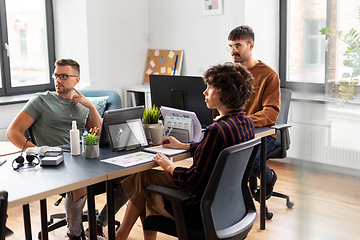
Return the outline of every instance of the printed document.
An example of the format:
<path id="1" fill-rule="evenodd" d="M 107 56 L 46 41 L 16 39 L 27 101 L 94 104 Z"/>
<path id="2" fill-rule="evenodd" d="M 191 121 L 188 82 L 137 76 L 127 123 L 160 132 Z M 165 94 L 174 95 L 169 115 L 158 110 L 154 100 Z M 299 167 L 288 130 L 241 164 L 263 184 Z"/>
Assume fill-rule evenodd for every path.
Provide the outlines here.
<path id="1" fill-rule="evenodd" d="M 139 151 L 139 152 L 132 153 L 124 155 L 118 156 L 111 158 L 103 160 L 100 161 L 105 162 L 112 164 L 118 165 L 124 167 L 128 167 L 152 161 L 152 159 L 155 155 L 156 154 Z"/>

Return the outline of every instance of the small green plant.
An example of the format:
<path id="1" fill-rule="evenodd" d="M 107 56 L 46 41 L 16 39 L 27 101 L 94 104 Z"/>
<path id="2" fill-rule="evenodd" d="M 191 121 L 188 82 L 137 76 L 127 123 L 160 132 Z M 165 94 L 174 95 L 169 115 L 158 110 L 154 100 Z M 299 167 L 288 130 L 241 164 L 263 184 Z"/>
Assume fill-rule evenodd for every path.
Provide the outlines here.
<path id="1" fill-rule="evenodd" d="M 98 145 L 99 143 L 99 136 L 90 134 L 89 132 L 84 138 L 85 145 Z"/>
<path id="2" fill-rule="evenodd" d="M 153 107 L 148 108 L 144 110 L 142 118 L 143 122 L 143 124 L 157 124 L 159 119 L 161 115 L 161 111 L 154 105 Z"/>

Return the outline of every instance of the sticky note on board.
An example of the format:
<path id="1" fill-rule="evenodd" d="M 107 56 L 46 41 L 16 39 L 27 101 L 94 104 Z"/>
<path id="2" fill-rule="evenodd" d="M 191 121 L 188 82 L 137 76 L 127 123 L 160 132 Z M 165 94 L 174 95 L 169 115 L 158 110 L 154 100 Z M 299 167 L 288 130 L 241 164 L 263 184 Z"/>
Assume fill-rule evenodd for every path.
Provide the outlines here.
<path id="1" fill-rule="evenodd" d="M 166 67 L 161 67 L 160 71 L 162 74 L 166 72 Z"/>
<path id="2" fill-rule="evenodd" d="M 152 59 L 150 63 L 150 64 L 153 69 L 155 65 L 155 63 Z"/>
<path id="3" fill-rule="evenodd" d="M 170 74 L 172 73 L 172 68 L 170 67 L 167 68 L 167 73 Z"/>
<path id="4" fill-rule="evenodd" d="M 159 72 L 155 72 L 152 74 L 156 75 L 159 75 Z"/>
<path id="5" fill-rule="evenodd" d="M 163 56 L 162 56 L 159 62 L 161 63 L 165 63 L 164 62 Z"/>
<path id="6" fill-rule="evenodd" d="M 154 56 L 159 56 L 160 51 L 159 50 L 155 50 L 154 52 Z"/>
<path id="7" fill-rule="evenodd" d="M 146 72 L 146 74 L 150 75 L 153 71 L 150 67 Z"/>
<path id="8" fill-rule="evenodd" d="M 168 57 L 172 59 L 173 58 L 175 53 L 172 51 L 170 51 L 168 55 Z"/>

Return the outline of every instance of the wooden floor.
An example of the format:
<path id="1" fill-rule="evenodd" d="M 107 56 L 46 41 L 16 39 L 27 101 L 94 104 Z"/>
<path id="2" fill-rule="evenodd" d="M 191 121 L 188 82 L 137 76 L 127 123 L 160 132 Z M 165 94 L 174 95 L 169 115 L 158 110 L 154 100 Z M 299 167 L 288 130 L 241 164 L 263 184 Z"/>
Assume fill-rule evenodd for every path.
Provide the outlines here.
<path id="1" fill-rule="evenodd" d="M 356 240 L 360 239 L 360 177 L 355 177 L 323 171 L 298 167 L 293 165 L 269 161 L 268 165 L 275 170 L 278 175 L 278 179 L 275 190 L 289 194 L 295 205 L 293 209 L 287 209 L 284 199 L 271 198 L 267 203 L 268 207 L 274 214 L 273 220 L 266 220 L 266 230 L 259 230 L 259 215 L 247 239 L 252 240 L 269 240 L 274 239 L 279 240 L 328 240 L 337 239 Z M 22 207 L 8 209 L 8 219 L 7 226 L 13 230 L 15 234 L 8 238 L 10 240 L 23 240 L 24 236 L 22 216 Z M 40 228 L 39 209 L 39 202 L 30 204 L 32 220 L 33 235 L 33 239 L 37 239 L 37 232 Z M 58 195 L 48 199 L 48 214 L 59 212 L 63 211 L 63 204 L 57 207 L 52 204 L 58 199 Z M 134 227 L 129 238 L 133 240 L 143 239 L 141 225 L 139 221 Z M 49 239 L 56 240 L 65 240 L 66 228 L 64 227 L 49 234 Z M 96 205 L 99 210 L 105 202 L 105 195 L 96 196 Z M 116 219 L 121 221 L 125 208 L 124 206 L 116 216 Z M 158 239 L 177 239 L 166 235 L 158 234 Z M 259 203 L 256 204 L 259 214 Z"/>

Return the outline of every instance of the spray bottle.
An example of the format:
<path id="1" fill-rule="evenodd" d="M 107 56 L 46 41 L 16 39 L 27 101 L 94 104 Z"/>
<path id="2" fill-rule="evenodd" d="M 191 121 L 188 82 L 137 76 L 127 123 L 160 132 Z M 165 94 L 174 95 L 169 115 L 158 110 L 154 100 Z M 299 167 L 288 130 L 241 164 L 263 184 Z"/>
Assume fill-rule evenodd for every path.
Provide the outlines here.
<path id="1" fill-rule="evenodd" d="M 74 155 L 80 155 L 80 136 L 78 128 L 77 130 L 77 125 L 75 120 L 73 120 L 72 123 L 72 129 L 70 131 L 70 140 L 71 154 Z"/>

